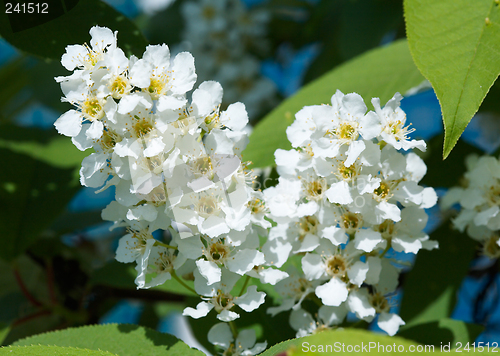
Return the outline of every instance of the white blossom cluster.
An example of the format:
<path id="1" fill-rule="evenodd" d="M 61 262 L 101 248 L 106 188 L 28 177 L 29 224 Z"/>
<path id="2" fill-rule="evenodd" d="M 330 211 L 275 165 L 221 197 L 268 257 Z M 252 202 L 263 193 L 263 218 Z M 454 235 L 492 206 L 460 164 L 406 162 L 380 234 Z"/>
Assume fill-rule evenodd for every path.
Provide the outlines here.
<path id="1" fill-rule="evenodd" d="M 164 283 L 169 279 L 187 275 L 194 276 L 194 290 L 203 300 L 194 308 L 186 308 L 183 314 L 196 318 L 205 317 L 213 308 L 222 322 L 231 322 L 239 317 L 239 309 L 250 313 L 264 303 L 265 293 L 257 291 L 255 284 L 233 292 L 233 287 L 242 276 L 260 278 L 261 282 L 274 284 L 289 275 L 272 267 L 261 249 L 258 232 L 264 236 L 270 224 L 264 217 L 261 193 L 253 191 L 250 173 L 241 161 L 241 153 L 248 141 L 246 130 L 248 116 L 243 103 L 230 104 L 225 111 L 220 110 L 223 92 L 221 85 L 213 81 L 202 82 L 188 100 L 187 93 L 191 91 L 197 79 L 193 55 L 184 51 L 171 59 L 169 49 L 165 44 L 148 46 L 141 58 L 127 57 L 117 45 L 117 33 L 105 28 L 95 26 L 90 30 L 91 44 L 68 46 L 62 58 L 62 65 L 73 74 L 55 79 L 60 82 L 64 99 L 75 107 L 64 114 L 54 123 L 58 132 L 70 137 L 77 148 L 84 150 L 92 147 L 95 151 L 83 160 L 80 172 L 81 182 L 84 186 L 104 189 L 115 185 L 116 197 L 102 212 L 103 219 L 114 222 L 114 227 L 126 227 L 128 233 L 120 239 L 115 259 L 125 263 L 136 263 L 138 288 L 150 288 Z M 214 325 L 209 337 L 211 341 L 234 354 L 249 355 L 261 352 L 266 344 L 256 344 L 253 330 L 227 334 L 230 325 Z"/>
<path id="2" fill-rule="evenodd" d="M 403 154 L 400 150 L 415 148 L 425 150 L 425 141 L 410 140 L 407 136 L 412 130 L 405 126 L 406 116 L 400 107 L 401 96 L 398 92 L 382 109 L 378 98 L 371 99 L 375 110 L 368 112 L 362 97 L 355 93 L 347 94 L 338 91 L 332 96 L 330 105 L 306 106 L 296 114 L 296 121 L 286 130 L 293 149 L 288 151 L 279 149 L 275 154 L 280 183 L 263 191 L 270 218 L 276 222 L 263 249 L 275 266 L 280 267 L 293 255 L 301 256 L 302 272 L 295 272 L 275 286 L 283 296 L 282 304 L 267 311 L 273 315 L 291 309 L 290 323 L 300 336 L 341 324 L 349 311 L 358 318 L 370 322 L 378 315 L 378 326 L 392 336 L 404 322 L 397 314 L 391 313 L 392 297 L 398 285 L 399 270 L 386 255 L 390 247 L 396 251 L 416 254 L 419 250 L 437 248 L 437 242 L 429 240 L 429 236 L 422 231 L 427 223 L 426 209 L 435 205 L 437 198 L 435 191 L 418 185 L 426 171 L 426 164 L 414 153 Z M 311 299 L 320 306 L 316 319 L 300 306 L 305 299 Z"/>
<path id="3" fill-rule="evenodd" d="M 448 209 L 458 203 L 461 209 L 459 213 L 453 220 L 453 225 L 462 232 L 466 230 L 468 235 L 473 239 L 481 243 L 481 254 L 490 258 L 500 258 L 500 239 L 499 235 L 500 225 L 500 163 L 497 158 L 490 156 L 485 156 L 469 155 L 466 160 L 466 166 L 467 170 L 461 182 L 464 187 L 454 187 L 449 190 L 443 198 L 440 203 L 442 209 Z"/>
<path id="4" fill-rule="evenodd" d="M 230 103 L 236 100 L 241 100 L 247 107 L 249 115 L 253 118 L 274 104 L 276 93 L 275 86 L 271 81 L 260 74 L 260 60 L 253 53 L 265 53 L 267 49 L 265 37 L 270 16 L 269 12 L 262 8 L 256 7 L 249 8 L 240 0 L 192 0 L 182 4 L 182 12 L 184 19 L 185 28 L 182 34 L 183 42 L 180 47 L 188 50 L 197 58 L 204 58 L 203 62 L 197 64 L 197 73 L 201 80 L 213 79 L 219 81 L 225 89 L 226 93 L 223 104 Z"/>

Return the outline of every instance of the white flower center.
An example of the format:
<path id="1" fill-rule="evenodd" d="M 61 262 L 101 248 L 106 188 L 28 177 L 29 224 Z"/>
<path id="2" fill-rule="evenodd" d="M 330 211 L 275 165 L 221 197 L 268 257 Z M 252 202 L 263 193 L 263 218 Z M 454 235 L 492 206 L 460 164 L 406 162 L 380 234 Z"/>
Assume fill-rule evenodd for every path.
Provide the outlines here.
<path id="1" fill-rule="evenodd" d="M 205 176 L 206 177 L 210 179 L 214 178 L 212 159 L 208 156 L 204 156 L 190 161 L 190 167 L 193 174 L 197 177 Z"/>
<path id="2" fill-rule="evenodd" d="M 390 308 L 390 304 L 386 298 L 381 294 L 378 292 L 374 293 L 376 294 L 371 294 L 369 297 L 370 304 L 374 307 L 377 313 L 385 312 L 389 312 Z"/>
<path id="3" fill-rule="evenodd" d="M 213 131 L 211 130 L 216 129 L 222 127 L 222 125 L 220 121 L 219 111 L 218 109 L 216 110 L 206 117 L 205 116 L 204 122 L 208 132 Z"/>
<path id="4" fill-rule="evenodd" d="M 306 216 L 301 218 L 300 218 L 299 222 L 296 224 L 298 224 L 299 234 L 299 240 L 302 241 L 308 233 L 309 234 L 313 234 L 313 235 L 317 233 L 317 231 L 319 223 L 318 219 L 314 216 Z"/>
<path id="5" fill-rule="evenodd" d="M 338 167 L 338 173 L 335 175 L 342 180 L 348 182 L 353 180 L 354 178 L 358 173 L 357 168 L 356 170 L 356 165 L 354 164 L 349 167 L 345 167 L 344 162 L 339 162 Z"/>
<path id="6" fill-rule="evenodd" d="M 500 181 L 497 180 L 497 184 L 490 187 L 488 191 L 487 192 L 486 197 L 490 206 L 499 206 L 500 204 L 500 185 Z"/>
<path id="7" fill-rule="evenodd" d="M 110 82 L 109 86 L 109 90 L 111 91 L 113 98 L 118 99 L 119 99 L 130 90 L 131 87 L 127 78 L 123 76 L 119 75 L 113 78 Z"/>
<path id="8" fill-rule="evenodd" d="M 343 215 L 342 215 L 340 223 L 342 228 L 346 231 L 347 234 L 351 235 L 357 231 L 362 225 L 362 218 L 360 214 L 358 214 L 350 212 L 347 212 Z"/>
<path id="9" fill-rule="evenodd" d="M 492 235 L 489 239 L 485 241 L 482 247 L 482 254 L 492 259 L 496 259 L 500 257 L 500 247 L 497 243 L 500 237 L 496 235 Z"/>
<path id="10" fill-rule="evenodd" d="M 137 231 L 128 228 L 128 232 L 132 234 L 133 238 L 137 239 L 136 245 L 134 246 L 133 250 L 137 251 L 140 255 L 144 254 L 148 239 L 153 239 L 153 237 L 150 233 L 145 230 Z"/>
<path id="11" fill-rule="evenodd" d="M 150 84 L 146 91 L 150 94 L 152 99 L 154 100 L 158 100 L 160 96 L 166 94 L 170 88 L 167 85 L 170 79 L 170 76 L 166 74 L 162 73 L 158 74 L 160 75 L 154 75 L 154 73 L 150 79 Z"/>
<path id="12" fill-rule="evenodd" d="M 154 120 L 149 115 L 144 117 L 139 117 L 138 115 L 134 115 L 133 127 L 132 128 L 133 132 L 135 135 L 135 137 L 143 137 L 153 130 L 154 128 Z"/>
<path id="13" fill-rule="evenodd" d="M 384 128 L 383 131 L 388 134 L 392 136 L 397 140 L 395 141 L 404 141 L 408 140 L 407 134 L 408 135 L 416 130 L 414 128 L 410 128 L 411 124 L 405 127 L 403 126 L 405 121 L 406 120 L 400 121 L 402 120 L 398 120 L 389 122 L 388 123 Z"/>
<path id="14" fill-rule="evenodd" d="M 262 200 L 258 198 L 252 198 L 247 204 L 252 214 L 258 214 L 266 211 L 266 209 L 265 202 Z"/>
<path id="15" fill-rule="evenodd" d="M 357 140 L 359 136 L 358 129 L 358 122 L 354 121 L 345 121 L 340 123 L 338 127 L 332 130 L 327 130 L 327 135 L 334 136 L 339 140 L 341 144 L 348 144 L 353 141 Z"/>
<path id="16" fill-rule="evenodd" d="M 220 313 L 222 311 L 231 309 L 234 305 L 233 300 L 233 296 L 229 294 L 224 293 L 220 290 L 217 290 L 217 295 L 211 298 L 211 303 L 215 306 L 215 310 Z"/>
<path id="17" fill-rule="evenodd" d="M 111 153 L 113 150 L 116 144 L 122 140 L 121 136 L 120 136 L 110 128 L 106 128 L 108 129 L 104 130 L 102 135 L 98 142 L 103 151 L 107 153 Z"/>
<path id="18" fill-rule="evenodd" d="M 97 52 L 93 50 L 85 43 L 84 45 L 85 49 L 86 47 L 87 53 L 84 57 L 84 65 L 85 69 L 91 69 L 102 59 L 103 53 L 104 52 Z"/>
<path id="19" fill-rule="evenodd" d="M 295 298 L 294 299 L 298 300 L 301 299 L 304 294 L 308 289 L 311 290 L 312 288 L 312 283 L 304 278 L 299 278 L 295 284 L 291 289 L 292 294 L 291 296 Z"/>
<path id="20" fill-rule="evenodd" d="M 83 116 L 91 121 L 98 120 L 104 117 L 105 113 L 103 109 L 104 103 L 104 99 L 99 99 L 90 95 L 80 106 Z"/>
<path id="21" fill-rule="evenodd" d="M 216 215 L 218 214 L 220 210 L 219 203 L 218 199 L 213 196 L 208 195 L 200 197 L 195 207 L 195 211 L 201 216 L 205 218 L 207 218 L 212 215 Z"/>
<path id="22" fill-rule="evenodd" d="M 176 256 L 166 252 L 159 252 L 160 258 L 155 261 L 155 263 L 156 269 L 158 273 L 163 272 L 171 272 L 173 269 L 173 261 L 175 260 Z"/>
<path id="23" fill-rule="evenodd" d="M 338 277 L 342 279 L 346 274 L 348 266 L 348 262 L 344 256 L 340 255 L 333 255 L 327 259 L 325 264 L 326 266 L 326 273 L 333 277 Z"/>
<path id="24" fill-rule="evenodd" d="M 164 187 L 161 185 L 156 186 L 158 187 L 153 188 L 153 190 L 147 194 L 143 195 L 144 194 L 135 193 L 140 197 L 141 197 L 146 201 L 151 204 L 152 204 L 157 207 L 158 207 L 166 203 L 166 196 Z"/>
<path id="25" fill-rule="evenodd" d="M 225 260 L 230 256 L 231 252 L 230 246 L 224 243 L 224 241 L 219 240 L 208 245 L 207 249 L 203 251 L 208 260 L 214 262 L 219 265 L 224 264 Z"/>
<path id="26" fill-rule="evenodd" d="M 386 219 L 383 223 L 375 227 L 375 229 L 379 231 L 384 239 L 389 240 L 393 237 L 395 230 L 395 224 L 392 220 L 388 219 Z"/>
<path id="27" fill-rule="evenodd" d="M 303 180 L 303 190 L 308 200 L 318 201 L 322 199 L 324 195 L 324 194 L 328 189 L 327 185 L 326 180 L 325 178 L 320 178 L 310 181 Z"/>

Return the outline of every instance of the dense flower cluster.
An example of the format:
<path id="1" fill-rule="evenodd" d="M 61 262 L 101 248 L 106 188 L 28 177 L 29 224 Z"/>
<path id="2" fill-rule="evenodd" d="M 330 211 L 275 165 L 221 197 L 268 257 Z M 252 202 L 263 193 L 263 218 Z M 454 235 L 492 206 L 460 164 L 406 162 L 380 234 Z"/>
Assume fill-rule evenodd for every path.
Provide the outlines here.
<path id="1" fill-rule="evenodd" d="M 291 255 L 301 255 L 302 272 L 291 273 L 290 277 L 278 283 L 276 287 L 284 297 L 282 304 L 268 310 L 272 314 L 291 309 L 290 325 L 301 335 L 342 323 L 348 312 L 353 312 L 360 319 L 371 322 L 378 314 L 378 326 L 393 336 L 404 322 L 399 316 L 390 312 L 391 298 L 398 285 L 399 270 L 387 257 L 386 253 L 391 248 L 399 252 L 416 253 L 421 249 L 432 249 L 438 247 L 423 230 L 428 219 L 424 209 L 435 205 L 437 198 L 435 190 L 417 185 L 426 172 L 426 164 L 414 153 L 403 154 L 397 150 L 416 148 L 425 150 L 425 142 L 407 139 L 411 130 L 405 125 L 406 115 L 399 107 L 402 97 L 398 93 L 381 109 L 379 99 L 372 99 L 375 110 L 368 112 L 363 100 L 358 94 L 344 94 L 339 91 L 331 97 L 331 105 L 306 106 L 296 114 L 296 120 L 286 131 L 293 150 L 279 150 L 275 152 L 279 183 L 263 192 L 269 216 L 278 224 L 271 228 L 268 240 L 263 248 L 268 260 L 272 260 L 275 266 L 281 267 Z M 300 307 L 305 298 L 315 300 L 320 306 L 316 322 L 311 315 Z"/>
<path id="2" fill-rule="evenodd" d="M 455 204 L 459 203 L 461 210 L 459 214 L 453 219 L 453 223 L 456 228 L 462 232 L 466 230 L 469 236 L 482 244 L 481 253 L 485 256 L 492 258 L 496 258 L 500 257 L 500 238 L 499 234 L 500 226 L 500 163 L 497 158 L 489 156 L 478 157 L 477 155 L 472 155 L 466 158 L 467 171 L 462 180 L 463 187 L 452 187 L 443 198 L 441 204 L 441 209 L 447 209 Z"/>
<path id="3" fill-rule="evenodd" d="M 236 100 L 241 100 L 247 107 L 249 114 L 252 119 L 275 103 L 275 87 L 271 81 L 260 74 L 260 61 L 255 54 L 265 53 L 267 49 L 265 37 L 270 16 L 269 11 L 259 7 L 248 8 L 241 0 L 195 0 L 186 2 L 182 6 L 182 13 L 184 18 L 185 28 L 182 35 L 183 44 L 179 47 L 190 51 L 197 58 L 203 58 L 203 61 L 197 64 L 197 72 L 200 80 L 218 80 L 225 89 L 226 95 L 222 104 L 230 103 Z"/>
<path id="4" fill-rule="evenodd" d="M 264 235 L 270 223 L 264 220 L 260 193 L 253 191 L 250 173 L 241 159 L 241 153 L 248 141 L 246 131 L 248 117 L 243 103 L 230 104 L 225 111 L 220 110 L 223 92 L 221 85 L 213 81 L 202 82 L 192 94 L 192 100 L 188 101 L 186 94 L 193 89 L 196 79 L 194 59 L 190 53 L 183 52 L 171 58 L 167 45 L 148 46 L 141 58 L 127 58 L 117 44 L 117 34 L 106 28 L 92 27 L 90 45 L 69 45 L 62 59 L 63 66 L 74 73 L 57 79 L 65 96 L 63 100 L 76 107 L 62 115 L 54 124 L 59 133 L 69 136 L 80 150 L 92 148 L 96 151 L 84 159 L 80 172 L 81 182 L 84 186 L 105 189 L 114 185 L 117 197 L 102 212 L 103 219 L 114 222 L 114 227 L 126 227 L 128 233 L 120 239 L 115 259 L 125 263 L 136 262 L 138 288 L 150 288 L 164 283 L 172 277 L 184 283 L 178 276 L 191 276 L 194 280 L 194 289 L 202 300 L 195 308 L 185 308 L 184 314 L 196 318 L 204 317 L 214 308 L 219 320 L 229 323 L 240 316 L 233 307 L 237 305 L 246 312 L 253 311 L 264 302 L 265 293 L 257 291 L 256 285 L 234 292 L 233 287 L 242 276 L 259 278 L 265 283 L 275 283 L 286 277 L 286 273 L 273 268 L 260 248 L 259 232 Z M 246 355 L 260 352 L 265 345 L 255 343 L 254 331 L 247 331 L 230 338 L 212 338 L 222 347 Z"/>
<path id="5" fill-rule="evenodd" d="M 401 95 L 397 94 L 382 108 L 378 99 L 371 99 L 375 110 L 368 112 L 362 98 L 354 93 L 345 95 L 339 91 L 331 98 L 331 105 L 306 106 L 296 114 L 296 121 L 286 130 L 293 149 L 275 151 L 279 183 L 263 192 L 252 189 L 253 177 L 241 155 L 248 141 L 248 116 L 244 104 L 237 102 L 222 108 L 223 87 L 216 81 L 204 81 L 191 93 L 197 78 L 193 55 L 184 51 L 172 58 L 166 44 L 148 46 L 141 58 L 127 57 L 117 45 L 117 34 L 106 28 L 96 26 L 90 30 L 91 44 L 67 46 L 62 65 L 73 74 L 58 78 L 66 101 L 75 106 L 56 121 L 55 128 L 70 138 L 81 151 L 91 148 L 95 151 L 83 160 L 80 175 L 82 185 L 102 190 L 115 186 L 115 199 L 102 212 L 103 219 L 114 222 L 113 227 L 125 227 L 127 232 L 120 240 L 116 255 L 117 261 L 136 264 L 138 288 L 152 288 L 173 278 L 202 298 L 196 306 L 184 308 L 183 315 L 201 319 L 213 310 L 221 322 L 212 327 L 207 338 L 227 355 L 254 355 L 265 349 L 267 343 L 257 343 L 253 329 L 238 331 L 233 322 L 240 317 L 239 311 L 252 312 L 264 303 L 265 295 L 249 280 L 256 277 L 261 283 L 274 285 L 283 298 L 281 305 L 268 309 L 271 315 L 291 310 L 290 323 L 300 336 L 341 324 L 349 311 L 368 323 L 376 318 L 380 328 L 393 336 L 404 322 L 399 316 L 391 312 L 392 298 L 398 285 L 398 261 L 388 257 L 388 250 L 409 253 L 438 247 L 423 231 L 428 219 L 424 209 L 434 206 L 437 199 L 435 191 L 418 185 L 426 171 L 426 165 L 416 154 L 399 152 L 417 148 L 425 150 L 425 142 L 409 139 L 405 113 L 400 108 Z M 488 175 L 469 174 L 470 190 L 458 191 L 472 213 L 464 212 L 458 219 L 465 226 L 473 221 L 477 231 L 497 230 L 499 165 Z M 300 270 L 280 271 L 289 258 L 300 258 Z M 320 305 L 315 317 L 301 307 L 306 298 Z M 493 165 L 480 159 L 475 166 L 481 171 Z M 185 279 L 194 280 L 193 287 L 186 284 Z"/>

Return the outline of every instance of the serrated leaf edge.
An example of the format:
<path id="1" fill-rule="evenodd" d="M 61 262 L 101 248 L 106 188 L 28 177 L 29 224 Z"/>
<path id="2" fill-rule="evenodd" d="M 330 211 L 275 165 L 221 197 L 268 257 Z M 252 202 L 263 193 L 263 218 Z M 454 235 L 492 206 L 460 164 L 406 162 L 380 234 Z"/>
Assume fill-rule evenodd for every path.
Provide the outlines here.
<path id="1" fill-rule="evenodd" d="M 176 336 L 168 333 L 164 333 L 153 329 L 148 327 L 135 324 L 127 323 L 107 323 L 105 324 L 93 324 L 74 327 L 58 330 L 50 331 L 33 335 L 18 340 L 17 339 L 15 343 L 24 341 L 29 342 L 29 340 L 40 336 L 61 333 L 70 330 L 86 329 L 89 328 L 111 326 L 124 326 L 128 325 L 141 328 L 147 331 L 152 331 L 161 335 L 163 334 L 171 336 L 175 338 L 183 343 L 192 350 L 201 351 L 198 349 L 190 346 L 182 340 Z M 60 346 L 53 345 L 53 346 L 60 347 Z M 9 345 L 12 346 L 18 346 L 16 345 Z M 37 344 L 41 346 L 45 345 Z M 115 355 L 114 353 L 110 355 Z"/>
<path id="2" fill-rule="evenodd" d="M 89 352 L 96 351 L 103 352 L 113 356 L 119 356 L 106 350 L 99 350 L 101 349 L 95 350 L 87 349 L 68 346 L 47 345 L 38 344 L 36 345 L 33 344 L 31 345 L 21 345 L 23 346 L 17 345 L 12 345 L 4 346 L 0 347 L 0 351 L 1 349 L 16 348 L 29 348 L 34 347 L 41 346 L 49 348 L 66 349 L 78 350 L 87 351 L 91 351 Z M 43 333 L 46 334 L 48 333 Z M 42 334 L 37 334 L 40 335 Z"/>

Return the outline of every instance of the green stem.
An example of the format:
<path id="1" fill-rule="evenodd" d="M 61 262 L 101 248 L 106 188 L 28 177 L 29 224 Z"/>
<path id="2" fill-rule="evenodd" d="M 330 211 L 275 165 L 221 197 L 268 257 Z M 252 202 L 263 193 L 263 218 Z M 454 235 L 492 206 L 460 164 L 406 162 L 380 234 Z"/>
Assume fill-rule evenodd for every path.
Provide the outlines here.
<path id="1" fill-rule="evenodd" d="M 166 248 L 173 249 L 177 250 L 177 247 L 166 244 L 161 242 L 157 240 L 156 242 L 155 240 L 155 245 L 157 245 L 162 246 Z"/>
<path id="2" fill-rule="evenodd" d="M 380 258 L 383 258 L 387 252 L 388 252 L 391 247 L 391 245 L 389 241 L 387 241 L 387 245 L 385 249 L 380 256 Z"/>
<path id="3" fill-rule="evenodd" d="M 198 293 L 192 288 L 185 283 L 182 279 L 178 277 L 174 270 L 172 270 L 171 274 L 173 278 L 177 281 L 184 287 L 195 294 L 198 295 Z"/>
<path id="4" fill-rule="evenodd" d="M 230 321 L 229 324 L 231 331 L 233 335 L 234 341 L 238 336 L 238 331 L 234 321 Z"/>
<path id="5" fill-rule="evenodd" d="M 239 296 L 242 296 L 247 287 L 250 280 L 250 275 L 249 277 L 247 274 L 246 279 L 242 288 L 239 294 Z"/>

